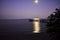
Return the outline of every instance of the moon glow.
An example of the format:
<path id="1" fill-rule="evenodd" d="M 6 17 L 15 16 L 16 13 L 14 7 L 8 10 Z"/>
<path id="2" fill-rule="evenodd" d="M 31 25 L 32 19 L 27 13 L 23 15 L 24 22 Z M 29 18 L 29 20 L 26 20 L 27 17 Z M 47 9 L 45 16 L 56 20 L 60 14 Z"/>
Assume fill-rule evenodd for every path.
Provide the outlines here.
<path id="1" fill-rule="evenodd" d="M 33 1 L 37 4 L 38 2 L 38 0 Z"/>

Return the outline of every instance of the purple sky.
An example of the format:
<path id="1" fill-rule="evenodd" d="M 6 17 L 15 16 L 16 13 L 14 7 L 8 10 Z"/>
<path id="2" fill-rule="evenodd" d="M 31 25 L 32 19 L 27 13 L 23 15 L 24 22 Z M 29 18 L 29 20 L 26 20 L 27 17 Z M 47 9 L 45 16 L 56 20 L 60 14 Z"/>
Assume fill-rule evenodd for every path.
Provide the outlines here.
<path id="1" fill-rule="evenodd" d="M 54 12 L 55 8 L 59 8 L 60 7 L 59 3 L 60 5 L 60 0 L 39 0 L 39 3 L 37 4 L 34 3 L 34 0 L 0 0 L 1 5 L 0 6 L 1 6 L 0 9 L 1 9 L 0 12 L 1 12 L 0 15 L 0 19 L 24 19 L 29 18 L 27 19 L 37 17 L 41 18 L 45 18 L 49 16 L 50 14 Z"/>

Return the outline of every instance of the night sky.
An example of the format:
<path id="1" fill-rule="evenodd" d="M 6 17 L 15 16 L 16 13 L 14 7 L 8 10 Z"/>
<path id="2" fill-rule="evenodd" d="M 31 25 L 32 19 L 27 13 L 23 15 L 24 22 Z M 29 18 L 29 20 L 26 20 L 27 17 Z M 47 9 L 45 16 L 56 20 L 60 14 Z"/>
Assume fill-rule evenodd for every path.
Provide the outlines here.
<path id="1" fill-rule="evenodd" d="M 39 0 L 38 4 L 34 3 L 34 0 L 0 0 L 0 5 L 1 3 L 0 8 L 0 19 L 27 19 L 37 17 L 41 18 L 45 18 L 49 16 L 49 15 L 55 11 L 55 8 L 59 8 L 60 7 L 59 3 L 60 5 L 60 0 Z"/>

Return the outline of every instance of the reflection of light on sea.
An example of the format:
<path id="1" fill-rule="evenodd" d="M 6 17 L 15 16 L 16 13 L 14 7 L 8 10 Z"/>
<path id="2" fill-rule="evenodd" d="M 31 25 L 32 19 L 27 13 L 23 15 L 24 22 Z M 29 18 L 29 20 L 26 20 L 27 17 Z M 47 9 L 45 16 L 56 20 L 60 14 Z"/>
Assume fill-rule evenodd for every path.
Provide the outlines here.
<path id="1" fill-rule="evenodd" d="M 33 20 L 34 29 L 33 33 L 40 33 L 40 26 L 39 21 L 40 23 L 39 18 L 35 18 L 33 19 L 34 21 Z"/>

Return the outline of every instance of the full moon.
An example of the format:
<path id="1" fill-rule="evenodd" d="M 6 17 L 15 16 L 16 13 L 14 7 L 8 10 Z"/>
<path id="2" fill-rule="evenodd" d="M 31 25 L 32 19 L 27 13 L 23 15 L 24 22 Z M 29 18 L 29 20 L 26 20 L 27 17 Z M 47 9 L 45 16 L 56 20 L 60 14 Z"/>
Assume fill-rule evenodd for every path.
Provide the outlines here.
<path id="1" fill-rule="evenodd" d="M 37 4 L 38 2 L 38 0 L 33 1 Z"/>

